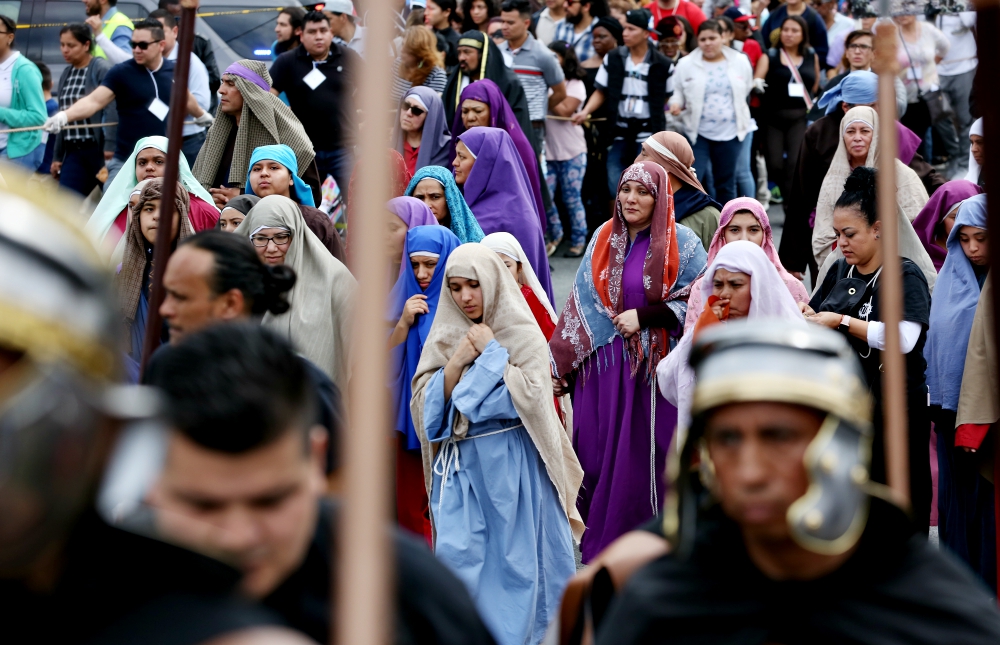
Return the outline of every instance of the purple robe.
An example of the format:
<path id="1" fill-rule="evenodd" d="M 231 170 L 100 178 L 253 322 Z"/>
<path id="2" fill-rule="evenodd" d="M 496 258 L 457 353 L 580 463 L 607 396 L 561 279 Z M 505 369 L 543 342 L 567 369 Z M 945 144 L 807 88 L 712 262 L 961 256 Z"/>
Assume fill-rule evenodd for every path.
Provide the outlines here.
<path id="1" fill-rule="evenodd" d="M 676 425 L 677 409 L 652 390 L 653 384 L 644 380 L 645 369 L 640 369 L 636 378 L 631 377 L 623 339 L 617 335 L 612 342 L 594 351 L 579 368 L 574 389 L 573 444 L 584 471 L 584 478 L 578 499 L 578 508 L 587 527 L 581 546 L 583 562 L 588 562 L 617 537 L 647 521 L 661 510 L 666 492 L 664 477 L 667 451 Z M 637 235 L 624 263 L 622 278 L 623 303 L 626 310 L 647 305 L 643 284 L 643 264 L 650 242 L 649 229 Z M 656 404 L 654 468 L 651 472 L 650 420 L 651 400 Z M 655 492 L 651 482 L 651 475 L 655 482 Z"/>
<path id="2" fill-rule="evenodd" d="M 461 134 L 459 138 L 476 158 L 475 162 L 462 188 L 467 203 L 484 233 L 507 232 L 516 237 L 550 301 L 554 301 L 551 285 L 551 280 L 542 227 L 535 212 L 526 172 L 509 134 L 499 128 L 473 127 Z"/>

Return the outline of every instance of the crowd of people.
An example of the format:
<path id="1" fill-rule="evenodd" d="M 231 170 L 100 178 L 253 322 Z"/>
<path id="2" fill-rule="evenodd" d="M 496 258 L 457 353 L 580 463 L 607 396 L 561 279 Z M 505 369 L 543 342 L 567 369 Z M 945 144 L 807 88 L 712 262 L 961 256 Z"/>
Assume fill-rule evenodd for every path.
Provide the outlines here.
<path id="1" fill-rule="evenodd" d="M 365 14 L 376 6 L 343 0 L 279 11 L 271 62 L 239 59 L 220 72 L 204 38 L 191 53 L 182 139 L 165 138 L 177 56 L 179 4 L 166 0 L 145 19 L 132 22 L 109 0 L 85 0 L 90 19 L 60 28 L 59 45 L 68 66 L 55 86 L 47 69 L 17 52 L 17 24 L 0 13 L 0 156 L 35 174 L 32 183 L 0 189 L 0 430 L 20 424 L 52 441 L 17 442 L 0 464 L 0 503 L 16 530 L 0 531 L 0 596 L 26 626 L 54 602 L 80 620 L 36 627 L 60 642 L 134 642 L 169 632 L 182 615 L 206 627 L 164 642 L 200 642 L 241 629 L 279 642 L 329 638 L 337 486 L 352 370 L 352 319 L 358 298 L 355 177 L 380 172 L 392 195 L 382 214 L 384 264 L 393 281 L 384 316 L 394 457 L 395 641 L 535 645 L 588 635 L 592 642 L 798 642 L 820 632 L 834 641 L 990 643 L 1000 639 L 993 473 L 997 400 L 983 126 L 971 87 L 977 69 L 975 11 L 928 16 L 906 2 L 893 9 L 899 56 L 894 108 L 896 159 L 880 158 L 876 18 L 868 4 L 825 1 L 609 0 L 410 0 L 401 6 L 392 43 L 366 43 Z M 909 508 L 901 512 L 885 488 L 882 267 L 898 251 L 902 272 L 901 352 L 905 355 Z M 390 55 L 393 122 L 379 167 L 358 164 L 355 148 L 364 123 L 354 104 L 366 59 Z M 97 205 L 79 226 L 31 190 L 55 181 Z M 101 479 L 98 464 L 129 462 L 151 465 L 136 500 Z M 80 421 L 49 411 L 28 422 L 33 389 L 74 400 Z M 108 426 L 139 435 L 155 416 L 166 424 L 157 448 L 136 439 L 111 453 Z M 121 381 L 159 391 L 162 408 L 116 402 L 110 391 Z M 558 252 L 580 261 L 568 296 L 556 292 L 549 258 Z M 76 423 L 84 438 L 52 487 L 44 480 Z M 896 213 L 878 209 L 878 172 L 894 173 Z M 164 203 L 168 148 L 181 146 L 174 203 Z M 170 241 L 160 304 L 154 301 L 157 239 Z M 130 565 L 161 558 L 129 598 Z M 897 223 L 899 248 L 882 248 L 884 217 Z M 778 236 L 767 211 L 780 203 L 785 217 Z M 150 317 L 163 317 L 161 338 L 146 339 Z M 845 597 L 823 611 L 815 595 Z M 607 569 L 609 590 L 586 576 Z M 141 535 L 183 546 L 166 552 Z M 52 238 L 27 237 L 25 221 Z"/>

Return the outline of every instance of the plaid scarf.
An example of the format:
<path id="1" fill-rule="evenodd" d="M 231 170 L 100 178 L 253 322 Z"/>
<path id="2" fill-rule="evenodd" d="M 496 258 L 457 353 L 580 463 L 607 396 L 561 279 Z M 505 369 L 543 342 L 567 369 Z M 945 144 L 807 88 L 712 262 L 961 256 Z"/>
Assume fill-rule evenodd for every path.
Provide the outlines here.
<path id="1" fill-rule="evenodd" d="M 115 286 L 120 310 L 127 324 L 131 324 L 135 319 L 140 297 L 147 275 L 151 276 L 153 271 L 152 252 L 153 246 L 143 237 L 139 220 L 142 209 L 147 201 L 162 199 L 163 183 L 162 179 L 153 179 L 143 188 L 139 200 L 130 214 L 124 235 L 126 242 L 120 271 L 115 275 Z M 180 215 L 178 234 L 173 244 L 195 234 L 189 219 L 190 205 L 188 191 L 178 182 L 174 206 Z M 146 271 L 147 257 L 149 267 Z"/>
<path id="2" fill-rule="evenodd" d="M 224 80 L 232 79 L 243 97 L 244 103 L 238 128 L 229 176 L 229 184 L 243 187 L 246 180 L 250 155 L 258 147 L 277 144 L 286 144 L 294 151 L 298 164 L 297 175 L 302 176 L 314 159 L 315 155 L 313 147 L 300 122 L 288 106 L 277 97 L 250 81 L 239 76 L 223 74 Z M 220 114 L 208 131 L 203 146 L 192 171 L 197 180 L 206 188 L 210 188 L 224 156 L 227 142 L 236 121 L 232 116 Z M 270 84 L 271 78 L 264 64 L 258 61 L 242 60 L 235 63 L 248 69 Z"/>

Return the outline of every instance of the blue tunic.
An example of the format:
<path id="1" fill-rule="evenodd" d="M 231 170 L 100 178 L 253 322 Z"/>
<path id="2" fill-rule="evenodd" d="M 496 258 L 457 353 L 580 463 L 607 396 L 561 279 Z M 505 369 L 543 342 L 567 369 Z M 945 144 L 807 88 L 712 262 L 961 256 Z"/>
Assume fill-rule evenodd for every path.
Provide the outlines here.
<path id="1" fill-rule="evenodd" d="M 568 579 L 576 572 L 570 525 L 539 454 L 519 417 L 503 380 L 509 352 L 493 339 L 453 390 L 451 401 L 445 401 L 443 368 L 428 383 L 423 417 L 429 441 L 441 444 L 435 461 L 430 505 L 437 534 L 436 555 L 466 584 L 484 621 L 500 645 L 539 644 L 550 621 L 557 615 L 561 596 Z M 455 409 L 469 418 L 468 439 L 456 441 L 450 437 Z"/>

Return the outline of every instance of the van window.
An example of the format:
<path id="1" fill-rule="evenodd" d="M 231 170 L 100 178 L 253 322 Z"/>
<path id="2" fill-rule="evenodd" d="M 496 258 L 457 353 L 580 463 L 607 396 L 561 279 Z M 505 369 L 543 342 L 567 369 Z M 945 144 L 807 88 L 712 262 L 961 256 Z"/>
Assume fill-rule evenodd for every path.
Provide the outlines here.
<path id="1" fill-rule="evenodd" d="M 268 61 L 271 60 L 271 46 L 275 39 L 274 29 L 280 9 L 271 9 L 246 13 L 239 13 L 231 6 L 201 6 L 198 14 L 216 33 L 224 41 L 242 58 Z"/>
<path id="2" fill-rule="evenodd" d="M 17 22 L 19 18 L 20 8 L 22 3 L 18 1 L 0 0 L 0 14 L 8 17 Z"/>

